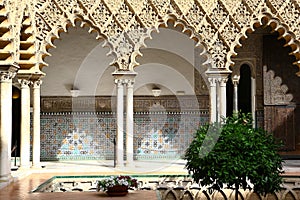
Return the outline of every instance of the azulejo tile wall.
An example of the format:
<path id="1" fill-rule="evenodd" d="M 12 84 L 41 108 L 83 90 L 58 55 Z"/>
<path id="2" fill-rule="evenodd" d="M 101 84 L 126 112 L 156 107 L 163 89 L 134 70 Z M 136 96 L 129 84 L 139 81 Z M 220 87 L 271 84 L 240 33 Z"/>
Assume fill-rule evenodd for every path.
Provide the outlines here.
<path id="1" fill-rule="evenodd" d="M 116 116 L 114 112 L 43 112 L 41 115 L 41 160 L 76 160 L 97 159 L 102 160 L 109 159 L 113 159 L 114 145 L 114 140 L 116 132 Z M 135 159 L 143 159 L 176 158 L 184 153 L 190 142 L 192 141 L 195 130 L 199 125 L 209 122 L 209 114 L 208 110 L 201 110 L 199 111 L 173 112 L 136 112 L 134 115 L 134 151 Z M 124 133 L 124 138 L 126 137 L 126 133 Z"/>

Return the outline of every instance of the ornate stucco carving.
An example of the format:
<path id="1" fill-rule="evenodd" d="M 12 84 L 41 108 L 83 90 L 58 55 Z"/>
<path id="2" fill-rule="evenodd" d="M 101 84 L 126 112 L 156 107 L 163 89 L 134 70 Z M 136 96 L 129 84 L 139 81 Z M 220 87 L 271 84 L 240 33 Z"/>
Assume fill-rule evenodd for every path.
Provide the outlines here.
<path id="1" fill-rule="evenodd" d="M 27 15 L 31 21 L 33 36 L 38 38 L 36 56 L 37 61 L 42 67 L 44 57 L 48 55 L 47 50 L 53 46 L 53 40 L 60 37 L 59 32 L 67 30 L 68 25 L 75 25 L 76 20 L 82 21 L 82 25 L 90 25 L 90 31 L 96 31 L 98 34 L 97 38 L 103 38 L 107 40 L 107 44 L 111 49 L 111 53 L 116 57 L 112 64 L 121 70 L 132 70 L 134 66 L 138 64 L 135 60 L 135 56 L 140 55 L 139 50 L 143 45 L 143 40 L 149 36 L 149 30 L 157 28 L 170 16 L 175 16 L 176 20 L 181 22 L 197 36 L 204 45 L 206 50 L 211 56 L 212 67 L 223 68 L 229 69 L 229 66 L 234 64 L 230 57 L 236 55 L 235 48 L 241 45 L 239 41 L 242 38 L 247 38 L 247 33 L 253 31 L 257 26 L 267 25 L 271 26 L 274 31 L 278 31 L 280 36 L 284 38 L 292 50 L 291 54 L 295 55 L 296 59 L 295 63 L 300 69 L 300 52 L 299 48 L 300 30 L 299 26 L 300 20 L 300 1 L 290 0 L 203 0 L 87 0 L 11 0 L 2 2 L 8 15 L 11 33 L 14 39 L 14 52 L 13 56 L 18 55 L 19 47 L 20 46 L 18 40 L 20 33 L 24 10 L 26 8 L 31 15 Z M 17 63 L 19 56 L 13 58 Z"/>
<path id="2" fill-rule="evenodd" d="M 41 97 L 41 108 L 42 112 L 61 112 L 84 111 L 102 111 L 106 112 L 115 111 L 115 99 L 111 97 L 105 96 L 85 97 L 81 96 L 76 98 L 74 98 L 63 96 L 57 97 Z M 161 105 L 168 111 L 176 112 L 181 111 L 190 111 L 207 110 L 209 107 L 209 95 L 201 95 L 199 96 L 162 96 L 158 97 L 150 96 L 134 96 L 134 108 L 135 112 L 148 112 L 152 105 Z M 124 81 L 117 82 L 122 85 Z"/>
<path id="3" fill-rule="evenodd" d="M 288 88 L 285 84 L 282 84 L 282 80 L 280 77 L 276 76 L 275 75 L 274 71 L 270 70 L 267 69 L 267 66 L 264 66 L 263 71 L 264 75 L 263 80 L 264 78 L 264 104 L 267 105 L 284 105 L 291 104 L 292 98 L 293 100 L 293 95 L 291 94 L 287 94 Z"/>

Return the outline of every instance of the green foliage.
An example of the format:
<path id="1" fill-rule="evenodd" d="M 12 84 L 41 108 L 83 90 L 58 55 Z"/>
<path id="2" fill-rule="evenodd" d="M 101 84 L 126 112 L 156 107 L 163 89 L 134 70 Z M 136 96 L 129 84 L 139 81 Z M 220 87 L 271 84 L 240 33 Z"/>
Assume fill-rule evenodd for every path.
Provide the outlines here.
<path id="1" fill-rule="evenodd" d="M 225 119 L 223 126 L 216 124 L 206 125 L 199 128 L 196 133 L 194 139 L 183 157 L 187 160 L 186 167 L 193 177 L 195 181 L 199 182 L 202 186 L 208 186 L 212 189 L 220 190 L 225 187 L 237 189 L 241 188 L 245 189 L 250 188 L 256 192 L 263 195 L 280 190 L 282 181 L 280 174 L 283 173 L 282 168 L 282 159 L 277 152 L 281 145 L 273 136 L 262 129 L 256 129 L 252 128 L 252 118 L 250 114 L 246 115 L 242 113 Z"/>

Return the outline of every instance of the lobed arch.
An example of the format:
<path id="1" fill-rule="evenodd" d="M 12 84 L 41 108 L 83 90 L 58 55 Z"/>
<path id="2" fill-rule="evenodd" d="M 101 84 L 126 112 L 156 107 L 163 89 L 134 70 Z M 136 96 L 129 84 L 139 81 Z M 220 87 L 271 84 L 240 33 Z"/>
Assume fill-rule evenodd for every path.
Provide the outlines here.
<path id="1" fill-rule="evenodd" d="M 109 51 L 106 56 L 113 55 L 113 48 L 112 44 L 108 41 L 108 37 L 104 34 L 102 34 L 99 28 L 100 27 L 95 26 L 91 20 L 87 19 L 80 15 L 75 15 L 77 16 L 72 19 L 72 21 L 66 18 L 65 19 L 65 23 L 64 21 L 63 26 L 56 26 L 56 28 L 47 33 L 46 37 L 45 38 L 40 45 L 41 52 L 43 52 L 42 58 L 43 62 L 46 57 L 51 55 L 48 51 L 52 48 L 56 48 L 55 44 L 54 46 L 54 41 L 61 38 L 60 37 L 61 33 L 67 33 L 69 28 L 70 27 L 74 27 L 78 26 L 81 28 L 89 28 L 88 33 L 91 34 L 95 33 L 96 34 L 95 41 L 105 40 L 104 41 L 103 48 L 108 47 Z M 48 66 L 47 62 L 45 65 L 41 66 L 41 71 L 43 66 Z"/>
<path id="2" fill-rule="evenodd" d="M 199 48 L 200 52 L 198 56 L 204 56 L 206 60 L 203 64 L 204 65 L 209 65 L 211 58 L 211 54 L 207 51 L 208 47 L 206 43 L 204 43 L 200 35 L 196 32 L 194 27 L 190 26 L 187 22 L 174 13 L 169 13 L 162 19 L 158 22 L 156 26 L 150 29 L 148 37 L 145 37 L 143 43 L 145 45 L 141 46 L 138 50 L 138 53 L 134 54 L 134 58 L 132 59 L 137 63 L 129 70 L 134 70 L 134 68 L 138 66 L 140 63 L 136 62 L 139 56 L 143 56 L 141 50 L 147 47 L 145 43 L 146 40 L 147 42 L 147 39 L 152 39 L 151 33 L 155 32 L 159 34 L 159 28 L 163 28 L 175 30 L 188 36 L 191 40 L 195 41 L 195 45 L 194 48 Z"/>
<path id="3" fill-rule="evenodd" d="M 281 37 L 285 38 L 287 45 L 292 48 L 291 54 L 295 55 L 297 60 L 294 64 L 300 68 L 300 59 L 299 42 L 287 24 L 286 17 L 280 15 L 277 5 L 273 0 L 265 1 L 248 1 L 240 0 L 235 3 L 228 1 L 222 0 L 206 2 L 192 1 L 172 1 L 168 0 L 154 1 L 150 1 L 142 0 L 138 3 L 131 1 L 118 1 L 98 0 L 93 3 L 88 0 L 71 0 L 67 1 L 47 0 L 40 1 L 36 6 L 37 16 L 42 12 L 49 26 L 45 33 L 47 32 L 47 37 L 41 46 L 46 46 L 45 50 L 53 45 L 52 43 L 55 38 L 59 38 L 59 31 L 66 31 L 66 27 L 78 19 L 82 20 L 90 26 L 92 30 L 97 32 L 99 38 L 104 38 L 111 50 L 110 52 L 115 58 L 112 64 L 119 70 L 132 71 L 139 63 L 135 61 L 138 56 L 142 56 L 140 50 L 144 45 L 144 40 L 151 37 L 151 33 L 161 27 L 168 27 L 168 21 L 174 21 L 175 27 L 181 27 L 181 31 L 197 42 L 196 47 L 202 45 L 204 48 L 201 54 L 207 55 L 207 63 L 211 63 L 214 59 L 217 68 L 227 69 L 235 63 L 232 59 L 236 54 L 235 48 L 241 46 L 240 39 L 247 38 L 247 33 L 255 30 L 255 28 L 266 25 L 270 25 L 274 31 L 278 31 Z M 118 34 L 126 34 L 122 41 L 128 49 L 125 53 L 118 45 Z M 295 6 L 298 9 L 295 2 L 287 1 Z M 135 32 L 140 33 L 141 38 L 136 36 Z M 204 30 L 207 34 L 200 37 Z M 44 7 L 47 7 L 47 11 L 44 11 Z M 296 74 L 300 77 L 300 71 Z M 240 20 L 239 14 L 243 15 Z M 295 12 L 294 18 L 298 16 Z M 119 11 L 123 13 L 121 17 Z M 47 55 L 47 49 L 44 54 Z M 40 26 L 48 26 L 43 24 Z M 115 36 L 112 32 L 116 32 Z"/>
<path id="4" fill-rule="evenodd" d="M 300 42 L 296 39 L 296 35 L 293 32 L 289 31 L 289 27 L 286 24 L 282 23 L 280 19 L 276 17 L 272 17 L 272 14 L 266 12 L 261 14 L 256 18 L 251 21 L 250 25 L 241 30 L 241 31 L 236 37 L 236 39 L 234 43 L 230 46 L 230 50 L 227 55 L 227 65 L 229 66 L 233 66 L 234 64 L 234 59 L 233 59 L 237 54 L 235 51 L 235 49 L 242 46 L 242 44 L 238 41 L 243 40 L 248 38 L 247 33 L 251 33 L 255 31 L 257 28 L 262 27 L 270 26 L 273 31 L 273 32 L 277 31 L 279 35 L 278 39 L 284 38 L 286 42 L 286 46 L 287 46 L 291 47 L 292 51 L 290 54 L 295 56 L 296 60 L 293 64 L 298 66 L 299 70 L 295 75 L 300 76 Z"/>

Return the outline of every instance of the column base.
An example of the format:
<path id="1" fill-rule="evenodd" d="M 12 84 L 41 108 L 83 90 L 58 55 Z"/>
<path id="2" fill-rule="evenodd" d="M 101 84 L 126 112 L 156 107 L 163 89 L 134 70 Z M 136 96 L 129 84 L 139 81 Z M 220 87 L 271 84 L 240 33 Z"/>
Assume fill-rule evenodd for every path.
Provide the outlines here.
<path id="1" fill-rule="evenodd" d="M 26 166 L 28 165 L 23 166 L 25 165 L 21 166 L 20 166 L 18 170 L 29 170 L 31 166 L 30 165 Z"/>
<path id="2" fill-rule="evenodd" d="M 120 164 L 116 164 L 116 168 L 123 168 L 124 167 L 124 163 Z"/>
<path id="3" fill-rule="evenodd" d="M 41 163 L 37 163 L 39 164 L 35 164 L 31 166 L 31 169 L 41 169 L 42 167 Z"/>
<path id="4" fill-rule="evenodd" d="M 0 189 L 7 186 L 8 185 L 13 181 L 13 176 L 12 178 L 11 174 L 7 175 L 5 175 L 0 177 Z"/>
<path id="5" fill-rule="evenodd" d="M 126 162 L 126 167 L 129 168 L 127 167 L 134 168 L 136 167 L 134 163 L 135 162 Z"/>

